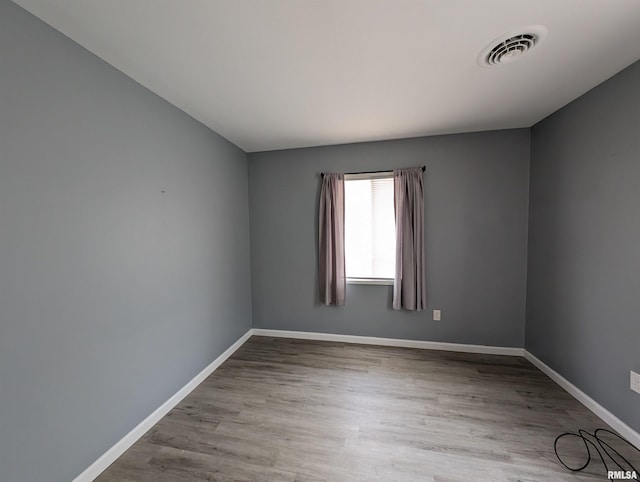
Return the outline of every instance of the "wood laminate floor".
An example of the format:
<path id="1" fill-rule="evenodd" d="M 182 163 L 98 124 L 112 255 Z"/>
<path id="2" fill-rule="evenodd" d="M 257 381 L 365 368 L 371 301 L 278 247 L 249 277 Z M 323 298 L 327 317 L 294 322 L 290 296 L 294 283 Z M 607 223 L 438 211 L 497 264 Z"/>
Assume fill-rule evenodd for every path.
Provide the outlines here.
<path id="1" fill-rule="evenodd" d="M 96 480 L 101 481 L 175 481 L 252 480 L 286 481 L 309 480 L 349 481 L 353 480 L 434 481 L 548 481 L 607 480 L 602 463 L 594 461 L 587 471 L 575 476 L 558 463 L 553 450 L 554 438 L 562 432 L 605 427 L 604 423 L 523 358 L 262 337 L 254 336 Z M 575 461 L 583 458 L 584 446 L 574 443 L 560 448 Z"/>

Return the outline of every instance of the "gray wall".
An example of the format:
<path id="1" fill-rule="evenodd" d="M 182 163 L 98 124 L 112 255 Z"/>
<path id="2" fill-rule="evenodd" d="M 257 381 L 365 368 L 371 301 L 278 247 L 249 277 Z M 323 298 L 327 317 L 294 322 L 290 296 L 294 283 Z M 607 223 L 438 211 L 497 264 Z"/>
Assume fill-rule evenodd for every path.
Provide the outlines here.
<path id="1" fill-rule="evenodd" d="M 7 0 L 0 0 L 0 479 L 4 481 L 70 481 L 240 337 L 251 327 L 247 175 L 246 154 Z"/>
<path id="2" fill-rule="evenodd" d="M 521 129 L 270 152 L 249 154 L 252 290 L 254 327 L 520 347 L 524 340 L 529 151 L 529 129 Z M 392 311 L 390 286 L 347 285 L 347 306 L 338 308 L 319 305 L 317 290 L 317 207 L 321 171 L 349 172 L 427 165 L 425 176 L 427 289 L 429 312 Z M 432 322 L 430 309 L 443 309 L 441 322 Z"/>
<path id="3" fill-rule="evenodd" d="M 636 63 L 532 128 L 532 145 L 526 348 L 636 430 L 640 430 L 640 396 L 629 390 L 629 369 L 640 371 L 640 207 L 640 63 Z"/>

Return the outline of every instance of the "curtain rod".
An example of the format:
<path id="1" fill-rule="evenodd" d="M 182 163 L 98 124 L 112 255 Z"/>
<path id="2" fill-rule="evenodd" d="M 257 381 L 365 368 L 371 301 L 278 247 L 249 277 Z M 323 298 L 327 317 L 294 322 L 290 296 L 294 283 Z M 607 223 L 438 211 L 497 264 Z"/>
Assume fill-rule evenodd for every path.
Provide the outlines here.
<path id="1" fill-rule="evenodd" d="M 382 173 L 385 172 L 392 172 L 392 170 L 379 170 L 375 171 L 365 171 L 357 172 L 343 173 L 346 175 L 368 174 Z M 426 168 L 426 166 L 422 166 L 422 171 L 425 172 Z M 321 177 L 324 177 L 325 172 L 321 172 Z"/>

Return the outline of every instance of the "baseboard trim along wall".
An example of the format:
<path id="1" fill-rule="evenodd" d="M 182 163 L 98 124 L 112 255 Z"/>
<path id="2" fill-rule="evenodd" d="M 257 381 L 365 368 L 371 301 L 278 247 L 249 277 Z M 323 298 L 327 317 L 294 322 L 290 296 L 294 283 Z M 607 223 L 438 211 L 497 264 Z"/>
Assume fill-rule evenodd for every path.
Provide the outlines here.
<path id="1" fill-rule="evenodd" d="M 75 478 L 73 482 L 91 482 L 96 478 L 159 421 L 172 409 L 190 393 L 212 373 L 252 336 L 252 330 L 250 329 L 232 345 L 170 398 L 128 433 L 84 471 L 80 475 Z"/>
<path id="2" fill-rule="evenodd" d="M 77 477 L 72 482 L 91 482 L 138 440 L 153 426 L 212 373 L 252 336 L 258 336 L 328 341 L 359 344 L 401 347 L 458 352 L 514 356 L 523 356 L 576 399 L 638 448 L 640 448 L 640 434 L 634 430 L 532 354 L 522 348 L 478 345 L 387 338 L 294 331 L 259 329 L 250 329 L 230 347 L 163 404 L 133 429 Z"/>
<path id="3" fill-rule="evenodd" d="M 291 331 L 279 330 L 257 329 L 253 328 L 253 334 L 259 336 L 291 338 L 340 342 L 349 343 L 413 348 L 435 350 L 487 354 L 517 356 L 523 356 L 524 348 L 504 347 L 453 343 L 403 339 L 386 338 L 351 335 L 330 334 L 314 332 Z"/>
<path id="4" fill-rule="evenodd" d="M 528 360 L 535 366 L 596 415 L 602 420 L 609 425 L 640 450 L 640 434 L 630 427 L 617 417 L 550 367 L 530 352 L 525 351 L 524 356 Z M 581 427 L 576 427 L 576 430 Z"/>

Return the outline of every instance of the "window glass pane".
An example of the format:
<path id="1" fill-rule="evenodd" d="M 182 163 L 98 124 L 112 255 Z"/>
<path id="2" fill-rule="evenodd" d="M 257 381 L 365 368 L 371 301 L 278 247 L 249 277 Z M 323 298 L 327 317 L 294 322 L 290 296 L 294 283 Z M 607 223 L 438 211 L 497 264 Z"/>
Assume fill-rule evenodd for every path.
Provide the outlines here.
<path id="1" fill-rule="evenodd" d="M 393 196 L 393 177 L 384 178 L 349 180 L 345 180 L 345 241 L 346 273 L 347 277 L 372 278 L 393 278 L 395 274 L 395 230 Z"/>
<path id="2" fill-rule="evenodd" d="M 372 210 L 373 214 L 372 239 L 373 244 L 372 263 L 372 269 L 373 277 L 393 278 L 395 275 L 395 230 L 394 207 L 394 187 L 393 178 L 386 179 L 375 179 L 371 181 L 372 187 Z"/>

